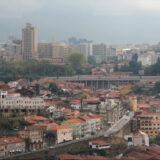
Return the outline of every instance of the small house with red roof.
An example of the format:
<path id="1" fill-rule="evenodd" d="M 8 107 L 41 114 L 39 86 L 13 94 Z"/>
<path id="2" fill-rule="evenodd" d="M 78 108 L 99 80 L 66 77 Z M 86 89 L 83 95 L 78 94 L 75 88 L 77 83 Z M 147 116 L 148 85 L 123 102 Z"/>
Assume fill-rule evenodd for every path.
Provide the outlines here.
<path id="1" fill-rule="evenodd" d="M 57 144 L 73 140 L 73 129 L 70 127 L 66 125 L 58 125 L 56 126 L 55 126 L 51 128 L 50 127 L 50 131 L 54 133 L 56 137 L 56 144 Z"/>
<path id="2" fill-rule="evenodd" d="M 36 124 L 49 123 L 50 120 L 48 118 L 40 116 L 34 116 L 30 118 L 26 118 L 26 120 L 27 122 L 32 124 Z"/>
<path id="3" fill-rule="evenodd" d="M 80 100 L 74 100 L 70 101 L 70 107 L 75 110 L 80 110 L 81 108 L 81 104 Z"/>
<path id="4" fill-rule="evenodd" d="M 24 153 L 26 148 L 25 145 L 25 141 L 23 139 L 16 137 L 2 137 L 4 138 L 0 138 L 0 158 L 2 158 L 15 155 L 19 153 Z"/>
<path id="5" fill-rule="evenodd" d="M 43 142 L 44 133 L 43 129 L 38 126 L 34 125 L 30 126 L 29 126 L 22 130 L 19 130 L 18 133 L 19 137 L 23 139 L 28 139 L 29 141 L 29 148 L 27 149 L 32 150 L 37 150 L 42 148 L 44 143 Z"/>
<path id="6" fill-rule="evenodd" d="M 128 141 L 128 146 L 135 146 L 142 145 L 149 146 L 149 136 L 145 133 L 141 131 L 138 132 L 133 134 L 132 132 L 130 135 L 126 135 L 125 134 L 124 139 Z"/>
<path id="7" fill-rule="evenodd" d="M 100 103 L 100 99 L 99 98 L 91 97 L 92 98 L 83 99 L 82 104 L 82 108 L 84 108 L 88 109 L 92 111 L 95 111 L 97 107 Z"/>
<path id="8" fill-rule="evenodd" d="M 63 124 L 68 126 L 72 128 L 73 130 L 73 137 L 76 138 L 80 138 L 85 136 L 84 133 L 85 120 L 84 122 L 82 119 L 78 118 L 73 118 L 68 120 L 67 120 L 63 122 Z"/>
<path id="9" fill-rule="evenodd" d="M 106 142 L 102 140 L 93 140 L 95 141 L 90 141 L 89 144 L 89 148 L 94 149 L 99 149 L 99 150 L 103 149 L 107 149 L 111 148 L 111 144 L 108 142 Z"/>

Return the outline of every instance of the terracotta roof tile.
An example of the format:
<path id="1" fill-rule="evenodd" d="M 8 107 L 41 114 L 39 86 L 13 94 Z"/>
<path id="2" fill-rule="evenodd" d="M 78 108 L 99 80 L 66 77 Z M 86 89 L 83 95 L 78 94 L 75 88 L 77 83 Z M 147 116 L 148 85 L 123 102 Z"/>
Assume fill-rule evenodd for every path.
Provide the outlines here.
<path id="1" fill-rule="evenodd" d="M 94 141 L 89 141 L 93 144 L 102 145 L 109 145 L 111 143 L 100 140 L 96 140 Z"/>
<path id="2" fill-rule="evenodd" d="M 4 144 L 17 143 L 24 142 L 24 140 L 20 138 L 16 137 L 7 137 L 5 138 L 0 138 L 0 142 L 3 144 L 6 143 Z"/>
<path id="3" fill-rule="evenodd" d="M 83 102 L 99 102 L 100 101 L 99 98 L 90 98 L 86 99 L 83 99 Z"/>
<path id="4" fill-rule="evenodd" d="M 73 129 L 71 127 L 64 125 L 60 125 L 56 126 L 50 129 L 52 131 L 60 130 Z"/>
<path id="5" fill-rule="evenodd" d="M 70 119 L 66 121 L 63 122 L 70 123 L 82 123 L 84 121 L 78 118 L 72 118 L 74 119 Z"/>
<path id="6" fill-rule="evenodd" d="M 31 118 L 30 119 L 30 120 L 37 121 L 49 121 L 49 119 L 45 117 L 39 116 L 35 116 Z"/>

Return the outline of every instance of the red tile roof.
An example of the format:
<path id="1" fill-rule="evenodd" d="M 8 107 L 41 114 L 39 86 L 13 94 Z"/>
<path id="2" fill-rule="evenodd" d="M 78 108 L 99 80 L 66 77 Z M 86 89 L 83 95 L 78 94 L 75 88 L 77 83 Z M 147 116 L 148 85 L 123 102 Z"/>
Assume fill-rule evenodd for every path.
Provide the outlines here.
<path id="1" fill-rule="evenodd" d="M 144 135 L 140 133 L 137 133 L 132 136 L 135 138 L 142 138 Z"/>
<path id="2" fill-rule="evenodd" d="M 44 101 L 45 105 L 45 106 L 49 106 L 54 105 L 54 102 L 52 101 L 46 100 Z"/>
<path id="3" fill-rule="evenodd" d="M 119 98 L 120 96 L 120 92 L 115 90 L 112 90 L 112 92 L 111 90 L 107 96 L 111 98 Z"/>
<path id="4" fill-rule="evenodd" d="M 57 126 L 56 126 L 50 129 L 52 131 L 60 130 L 64 130 L 73 129 L 71 127 L 64 125 L 59 125 Z"/>
<path id="5" fill-rule="evenodd" d="M 58 124 L 53 122 L 48 124 L 50 126 L 58 126 Z"/>
<path id="6" fill-rule="evenodd" d="M 0 138 L 0 143 L 5 144 L 18 143 L 26 142 L 22 139 L 17 137 L 7 137 L 5 138 Z"/>
<path id="7" fill-rule="evenodd" d="M 85 155 L 79 156 L 81 155 L 75 155 L 63 154 L 59 156 L 60 160 L 108 160 L 111 158 L 108 158 L 100 156 L 95 156 Z"/>
<path id="8" fill-rule="evenodd" d="M 144 104 L 139 104 L 139 108 L 143 108 L 141 109 L 146 108 L 148 109 L 150 106 L 150 105 L 146 103 Z"/>
<path id="9" fill-rule="evenodd" d="M 28 120 L 37 121 L 49 121 L 49 119 L 45 117 L 39 116 L 35 116 L 31 118 Z"/>
<path id="10" fill-rule="evenodd" d="M 98 145 L 109 145 L 111 143 L 100 140 L 96 140 L 94 141 L 90 141 L 90 143 Z"/>
<path id="11" fill-rule="evenodd" d="M 86 120 L 95 119 L 89 116 L 84 116 L 79 118 L 82 118 L 80 119 Z"/>
<path id="12" fill-rule="evenodd" d="M 35 121 L 28 119 L 26 120 L 25 121 L 31 124 L 37 123 Z"/>
<path id="13" fill-rule="evenodd" d="M 99 115 L 91 114 L 89 116 L 96 119 L 102 119 L 103 117 Z"/>
<path id="14" fill-rule="evenodd" d="M 78 118 L 72 118 L 74 119 L 70 119 L 63 122 L 66 123 L 64 122 L 68 123 L 82 123 L 84 121 Z"/>
<path id="15" fill-rule="evenodd" d="M 69 103 L 72 104 L 80 104 L 80 100 L 73 100 Z"/>
<path id="16" fill-rule="evenodd" d="M 70 109 L 66 109 L 68 108 L 64 109 L 63 108 L 62 112 L 66 112 L 67 114 L 67 112 L 71 113 L 73 111 Z"/>
<path id="17" fill-rule="evenodd" d="M 90 98 L 86 99 L 83 99 L 83 102 L 99 102 L 100 101 L 99 98 Z"/>

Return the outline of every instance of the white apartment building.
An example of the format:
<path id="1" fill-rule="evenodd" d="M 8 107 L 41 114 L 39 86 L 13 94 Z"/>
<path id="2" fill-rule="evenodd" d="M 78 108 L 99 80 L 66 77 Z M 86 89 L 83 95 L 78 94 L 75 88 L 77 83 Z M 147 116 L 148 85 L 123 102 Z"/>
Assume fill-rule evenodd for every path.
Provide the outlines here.
<path id="1" fill-rule="evenodd" d="M 123 116 L 124 112 L 124 110 L 120 100 L 118 99 L 107 99 L 106 102 L 101 102 L 101 103 L 98 107 L 97 112 L 103 117 L 105 122 L 106 122 L 107 126 L 111 126 L 116 122 Z"/>
<path id="2" fill-rule="evenodd" d="M 5 56 L 9 57 L 8 58 L 8 60 L 13 60 L 18 53 L 20 56 L 21 52 L 21 41 L 19 40 L 14 39 L 16 40 L 8 40 L 6 44 L 5 45 L 5 53 L 4 51 Z"/>
<path id="3" fill-rule="evenodd" d="M 74 119 L 70 119 L 63 122 L 63 124 L 68 126 L 72 128 L 73 130 L 73 138 L 80 138 L 85 136 L 84 133 L 85 135 L 84 130 L 84 128 L 86 124 L 84 123 L 86 122 L 79 118 L 72 118 Z"/>
<path id="4" fill-rule="evenodd" d="M 45 105 L 44 104 L 44 100 L 40 98 L 37 97 L 33 98 L 26 97 L 22 97 L 18 94 L 10 95 L 8 95 L 7 91 L 0 91 L 0 109 L 43 109 Z"/>
<path id="5" fill-rule="evenodd" d="M 72 128 L 73 130 L 73 137 L 76 138 L 87 137 L 97 133 L 102 129 L 103 124 L 102 117 L 98 115 L 96 115 L 89 113 L 91 114 L 87 115 L 77 118 L 74 118 L 64 121 L 63 124 L 68 126 Z"/>
<path id="6" fill-rule="evenodd" d="M 64 142 L 73 140 L 73 129 L 71 127 L 64 125 L 58 125 L 50 129 L 51 132 L 55 133 L 56 137 L 56 144 L 63 143 Z"/>
<path id="7" fill-rule="evenodd" d="M 142 54 L 138 55 L 138 61 L 141 62 L 142 65 L 144 66 L 151 65 L 156 63 L 159 57 L 160 56 L 154 53 L 145 53 L 147 54 Z"/>
<path id="8" fill-rule="evenodd" d="M 92 44 L 90 43 L 80 43 L 79 45 L 78 43 L 77 50 L 77 51 L 84 54 L 87 60 L 88 58 L 88 57 L 92 55 Z"/>
<path id="9" fill-rule="evenodd" d="M 100 63 L 104 60 L 107 60 L 105 59 L 106 57 L 106 45 L 102 43 L 98 44 L 100 43 L 96 43 L 92 44 L 92 55 L 95 57 L 96 63 Z"/>
<path id="10" fill-rule="evenodd" d="M 106 55 L 105 60 L 107 60 L 108 59 L 116 56 L 116 49 L 110 46 L 107 46 L 106 49 Z"/>
<path id="11" fill-rule="evenodd" d="M 23 139 L 16 137 L 4 137 L 0 138 L 0 158 L 2 158 L 15 155 L 18 153 L 24 153 L 26 148 L 25 145 L 25 141 Z"/>

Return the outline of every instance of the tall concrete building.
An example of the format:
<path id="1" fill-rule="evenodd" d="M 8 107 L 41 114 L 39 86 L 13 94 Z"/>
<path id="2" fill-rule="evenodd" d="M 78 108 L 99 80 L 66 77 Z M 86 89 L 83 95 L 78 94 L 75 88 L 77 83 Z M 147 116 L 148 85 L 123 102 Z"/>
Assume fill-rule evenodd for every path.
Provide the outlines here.
<path id="1" fill-rule="evenodd" d="M 58 59 L 63 59 L 63 61 L 67 61 L 66 60 L 68 56 L 68 47 L 65 43 L 61 42 L 62 43 L 57 43 L 53 45 L 53 58 Z"/>
<path id="2" fill-rule="evenodd" d="M 39 58 L 52 58 L 52 54 L 53 50 L 52 43 L 38 43 L 38 50 Z"/>
<path id="3" fill-rule="evenodd" d="M 9 39 L 6 44 L 5 47 L 5 56 L 9 58 L 6 60 L 18 60 L 16 55 L 20 55 L 21 53 L 21 41 L 16 39 L 11 40 Z"/>
<path id="4" fill-rule="evenodd" d="M 88 58 L 88 57 L 92 55 L 92 45 L 89 43 L 80 43 L 79 45 L 78 43 L 77 50 L 77 51 L 83 53 L 85 56 L 87 60 Z"/>
<path id="5" fill-rule="evenodd" d="M 94 43 L 96 44 L 92 44 L 92 53 L 95 58 L 96 62 L 97 63 L 101 63 L 104 59 L 105 61 L 106 53 L 106 45 L 102 43 L 98 44 L 100 43 Z"/>
<path id="6" fill-rule="evenodd" d="M 111 58 L 116 56 L 116 49 L 111 46 L 107 46 L 106 49 L 105 61 L 106 60 L 107 60 Z"/>
<path id="7" fill-rule="evenodd" d="M 38 57 L 38 45 L 37 41 L 38 41 L 37 29 L 30 24 L 31 23 L 26 23 L 26 28 L 22 29 L 22 59 L 26 61 L 29 60 L 33 59 L 37 59 Z"/>
<path id="8" fill-rule="evenodd" d="M 68 53 L 70 54 L 76 52 L 77 52 L 77 45 L 73 44 L 69 44 L 68 47 Z"/>

